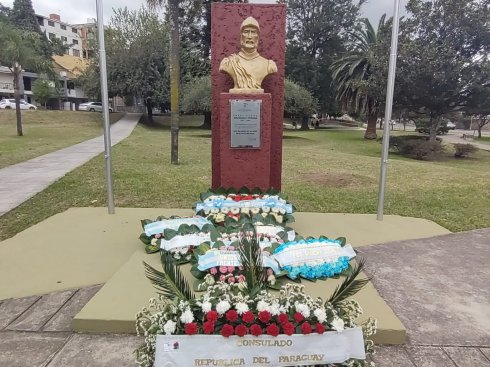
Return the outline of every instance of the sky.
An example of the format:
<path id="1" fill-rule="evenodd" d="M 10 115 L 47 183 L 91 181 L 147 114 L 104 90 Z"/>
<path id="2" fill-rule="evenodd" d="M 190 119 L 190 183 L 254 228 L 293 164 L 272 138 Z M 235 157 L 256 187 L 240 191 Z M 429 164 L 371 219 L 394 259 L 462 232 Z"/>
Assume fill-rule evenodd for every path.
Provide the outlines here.
<path id="1" fill-rule="evenodd" d="M 55 13 L 60 15 L 62 21 L 70 24 L 85 23 L 87 19 L 96 17 L 96 0 L 32 0 L 33 6 L 36 13 L 47 16 L 51 13 Z M 372 24 L 376 26 L 382 14 L 386 13 L 388 17 L 393 14 L 394 4 L 394 0 L 369 0 L 363 7 L 363 16 L 369 18 Z M 131 10 L 139 9 L 142 4 L 147 2 L 144 0 L 102 0 L 104 12 L 104 23 L 108 24 L 112 13 L 112 9 L 126 6 Z M 276 3 L 272 0 L 251 0 L 252 3 Z M 14 0 L 0 0 L 3 5 L 11 7 Z M 401 10 L 403 15 L 403 10 L 408 0 L 401 0 Z"/>

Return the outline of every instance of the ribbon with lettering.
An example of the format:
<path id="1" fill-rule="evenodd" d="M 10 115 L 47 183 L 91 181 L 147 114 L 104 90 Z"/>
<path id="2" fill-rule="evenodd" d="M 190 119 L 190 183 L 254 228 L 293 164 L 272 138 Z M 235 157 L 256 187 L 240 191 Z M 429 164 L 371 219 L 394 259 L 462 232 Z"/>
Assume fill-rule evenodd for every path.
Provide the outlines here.
<path id="1" fill-rule="evenodd" d="M 258 337 L 248 335 L 244 337 L 232 336 L 226 339 L 220 335 L 157 335 L 154 367 L 209 366 L 244 366 L 251 367 L 268 366 L 272 367 L 295 366 L 324 365 L 343 362 L 353 358 L 362 360 L 366 359 L 362 330 L 359 326 L 339 332 L 332 331 L 321 334 L 311 334 L 307 335 L 295 334 L 289 336 L 281 334 L 276 337 L 265 335 Z"/>

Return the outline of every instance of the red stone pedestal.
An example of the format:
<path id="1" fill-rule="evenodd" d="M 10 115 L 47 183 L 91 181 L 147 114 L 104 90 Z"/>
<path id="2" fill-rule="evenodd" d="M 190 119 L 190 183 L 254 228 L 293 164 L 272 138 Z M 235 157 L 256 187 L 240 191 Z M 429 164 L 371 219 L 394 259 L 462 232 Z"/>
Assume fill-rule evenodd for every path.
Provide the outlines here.
<path id="1" fill-rule="evenodd" d="M 263 189 L 273 188 L 281 190 L 282 152 L 282 136 L 284 105 L 285 42 L 286 6 L 281 4 L 244 4 L 212 3 L 212 43 L 211 47 L 212 101 L 212 188 L 233 186 L 237 188 L 245 186 L 250 188 L 259 187 Z M 260 28 L 259 52 L 261 56 L 275 61 L 278 69 L 277 73 L 266 77 L 261 85 L 265 92 L 260 98 L 260 94 L 248 95 L 232 94 L 233 99 L 244 98 L 251 99 L 268 98 L 269 102 L 263 101 L 262 109 L 264 114 L 266 103 L 270 104 L 269 120 L 261 118 L 262 142 L 268 146 L 262 145 L 260 152 L 254 152 L 250 150 L 230 150 L 229 113 L 229 104 L 224 108 L 222 104 L 222 95 L 228 95 L 228 90 L 234 86 L 230 75 L 219 72 L 219 66 L 222 59 L 240 50 L 240 25 L 248 16 L 252 16 L 259 22 Z M 266 154 L 270 168 L 266 167 Z M 263 130 L 268 125 L 268 131 Z M 250 168 L 250 172 L 244 170 Z"/>
<path id="2" fill-rule="evenodd" d="M 271 177 L 271 164 L 270 160 L 271 154 L 271 107 L 272 99 L 270 93 L 254 94 L 241 94 L 221 93 L 220 98 L 220 105 L 219 116 L 220 126 L 221 158 L 219 162 L 220 182 L 222 187 L 239 189 L 244 186 L 252 189 L 257 187 L 265 191 L 272 186 Z M 230 100 L 258 100 L 262 101 L 260 123 L 260 148 L 254 149 L 231 148 L 231 131 Z"/>

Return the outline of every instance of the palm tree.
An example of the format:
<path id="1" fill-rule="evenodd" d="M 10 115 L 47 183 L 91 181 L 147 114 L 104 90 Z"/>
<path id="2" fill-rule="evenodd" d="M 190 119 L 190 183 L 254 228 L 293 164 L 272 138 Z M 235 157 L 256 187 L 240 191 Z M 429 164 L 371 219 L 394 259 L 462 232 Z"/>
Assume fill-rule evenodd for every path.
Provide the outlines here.
<path id="1" fill-rule="evenodd" d="M 376 122 L 378 117 L 380 105 L 380 99 L 376 94 L 369 90 L 369 81 L 373 71 L 372 69 L 376 54 L 376 49 L 380 42 L 381 29 L 385 26 L 385 21 L 386 15 L 383 15 L 379 21 L 378 30 L 375 31 L 369 20 L 365 17 L 362 21 L 363 27 L 352 34 L 354 41 L 354 46 L 352 50 L 343 56 L 333 62 L 330 68 L 334 85 L 335 85 L 336 97 L 344 106 L 368 114 L 368 124 L 364 137 L 367 139 L 376 139 Z"/>
<path id="2" fill-rule="evenodd" d="M 17 136 L 23 136 L 22 119 L 20 108 L 20 79 L 22 74 L 23 68 L 38 72 L 50 73 L 52 70 L 51 60 L 45 58 L 38 53 L 36 46 L 41 40 L 40 36 L 36 33 L 32 32 L 25 33 L 13 27 L 7 23 L 0 21 L 0 64 L 8 66 L 13 77 L 14 93 L 16 108 Z"/>
<path id="3" fill-rule="evenodd" d="M 180 44 L 179 21 L 179 0 L 147 0 L 147 4 L 151 7 L 154 8 L 158 6 L 162 6 L 166 4 L 170 15 L 171 31 L 170 69 L 170 91 L 171 113 L 171 164 L 179 164 L 178 157 L 179 120 L 179 100 L 180 78 Z"/>

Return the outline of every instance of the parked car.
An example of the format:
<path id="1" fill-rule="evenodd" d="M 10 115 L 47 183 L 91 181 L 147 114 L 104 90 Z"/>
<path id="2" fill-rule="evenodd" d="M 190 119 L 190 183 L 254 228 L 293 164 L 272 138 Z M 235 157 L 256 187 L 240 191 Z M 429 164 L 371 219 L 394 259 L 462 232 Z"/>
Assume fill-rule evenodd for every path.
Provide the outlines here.
<path id="1" fill-rule="evenodd" d="M 0 109 L 15 109 L 16 107 L 15 103 L 15 99 L 2 99 L 4 100 L 0 100 Z M 23 110 L 36 110 L 37 108 L 35 105 L 28 103 L 24 100 L 20 100 L 20 109 Z"/>
<path id="2" fill-rule="evenodd" d="M 79 109 L 80 111 L 97 112 L 102 112 L 102 102 L 87 102 L 79 105 Z M 114 111 L 113 110 L 110 106 L 109 108 L 109 112 L 111 113 Z"/>
<path id="3" fill-rule="evenodd" d="M 454 122 L 448 121 L 446 124 L 447 128 L 450 130 L 455 130 L 456 128 L 456 124 L 452 123 Z"/>

